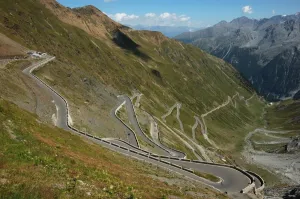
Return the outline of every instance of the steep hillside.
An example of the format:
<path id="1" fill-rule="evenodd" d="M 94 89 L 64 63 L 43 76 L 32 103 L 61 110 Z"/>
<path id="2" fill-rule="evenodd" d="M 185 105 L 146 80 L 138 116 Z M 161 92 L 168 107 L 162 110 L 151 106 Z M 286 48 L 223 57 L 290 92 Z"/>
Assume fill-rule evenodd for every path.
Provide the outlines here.
<path id="1" fill-rule="evenodd" d="M 138 30 L 143 30 L 158 31 L 162 33 L 166 36 L 171 38 L 180 34 L 183 32 L 186 32 L 191 30 L 195 31 L 200 29 L 202 28 L 197 28 L 185 26 L 151 26 L 139 25 L 130 26 L 133 28 L 133 29 Z"/>
<path id="2" fill-rule="evenodd" d="M 20 45 L 16 42 L 12 40 L 4 35 L 0 33 L 0 55 L 1 59 L 5 58 L 24 57 L 27 49 Z"/>
<path id="3" fill-rule="evenodd" d="M 90 5 L 85 7 L 72 9 L 64 7 L 54 0 L 40 0 L 40 2 L 53 12 L 53 14 L 59 18 L 62 21 L 68 24 L 75 26 L 96 37 L 105 38 L 109 37 L 111 32 L 119 28 L 122 29 L 122 28 L 126 29 L 126 27 L 118 23 L 113 21 L 107 16 L 102 12 L 93 6 Z"/>
<path id="4" fill-rule="evenodd" d="M 299 61 L 300 29 L 300 14 L 295 15 L 281 16 L 275 16 L 269 19 L 265 19 L 257 20 L 244 17 L 238 18 L 230 22 L 223 21 L 209 28 L 192 33 L 184 33 L 175 38 L 187 43 L 191 43 L 212 54 L 230 63 L 248 79 L 259 93 L 265 96 L 269 100 L 278 100 L 282 98 L 293 96 L 299 89 L 300 84 L 299 69 L 300 59 Z"/>
<path id="5" fill-rule="evenodd" d="M 299 173 L 300 169 L 300 120 L 299 116 L 300 110 L 300 105 L 299 101 L 288 100 L 270 104 L 265 109 L 264 119 L 265 123 L 264 128 L 259 128 L 249 133 L 246 139 L 247 146 L 245 148 L 244 156 L 247 157 L 247 161 L 253 162 L 257 165 L 266 169 L 281 178 L 285 183 L 280 186 L 276 186 L 271 189 L 266 191 L 266 195 L 284 195 L 280 192 L 294 189 L 300 183 L 300 177 Z M 265 177 L 264 179 L 270 183 L 275 182 L 275 179 Z M 287 185 L 294 185 L 291 187 Z"/>
<path id="6" fill-rule="evenodd" d="M 104 137 L 114 137 L 128 139 L 124 129 L 111 117 L 111 112 L 119 102 L 117 96 L 121 94 L 133 95 L 135 93 L 143 94 L 140 101 L 138 118 L 148 114 L 158 125 L 161 140 L 164 144 L 184 151 L 191 157 L 205 160 L 210 158 L 216 162 L 224 162 L 224 157 L 229 161 L 239 157 L 239 152 L 243 149 L 244 137 L 247 133 L 261 124 L 260 118 L 262 111 L 263 103 L 249 86 L 232 66 L 220 59 L 214 57 L 190 45 L 185 45 L 179 42 L 168 38 L 157 32 L 143 31 L 134 31 L 111 20 L 94 7 L 89 6 L 82 8 L 72 9 L 66 8 L 52 0 L 45 1 L 17 0 L 12 2 L 0 2 L 0 16 L 1 32 L 12 39 L 31 49 L 45 52 L 56 57 L 56 60 L 39 69 L 36 74 L 66 98 L 69 103 L 73 125 L 79 129 Z M 30 91 L 22 83 L 13 86 L 25 92 L 21 93 L 26 103 L 22 102 L 17 104 L 37 114 L 50 123 L 52 114 L 55 107 L 48 96 L 43 96 L 34 89 Z M 13 64 L 1 71 L 3 76 L 10 73 L 11 81 L 15 79 L 14 74 L 17 67 Z M 20 94 L 11 89 L 2 97 L 12 101 Z M 162 118 L 174 104 L 180 104 L 171 115 L 166 116 L 165 123 Z M 35 99 L 39 108 L 35 109 L 32 104 Z M 146 126 L 150 129 L 150 123 L 145 121 Z M 31 80 L 24 79 L 26 84 Z M 47 108 L 40 106 L 46 104 Z M 192 149 L 188 145 L 192 145 Z"/>
<path id="7" fill-rule="evenodd" d="M 0 33 L 0 69 L 4 68 L 10 61 L 12 59 L 21 59 L 26 57 L 26 53 L 27 49 L 21 45 L 14 41 L 9 38 L 3 34 Z"/>
<path id="8" fill-rule="evenodd" d="M 286 100 L 288 101 L 283 101 L 266 109 L 267 110 L 266 117 L 269 128 L 273 129 L 290 130 L 294 130 L 299 131 L 300 127 L 300 119 L 299 115 L 300 111 L 300 101 L 298 100 Z"/>
<path id="9" fill-rule="evenodd" d="M 192 186 L 190 182 L 178 176 L 145 163 L 123 157 L 122 155 L 112 152 L 84 139 L 61 130 L 44 125 L 36 116 L 21 109 L 15 105 L 0 98 L 0 125 L 1 131 L 0 138 L 0 192 L 1 198 L 101 198 L 105 199 L 110 198 L 146 198 L 157 199 L 173 197 L 186 198 L 194 198 L 194 196 L 199 194 L 214 198 L 226 198 L 226 197 L 211 190 L 198 183 L 197 187 Z"/>

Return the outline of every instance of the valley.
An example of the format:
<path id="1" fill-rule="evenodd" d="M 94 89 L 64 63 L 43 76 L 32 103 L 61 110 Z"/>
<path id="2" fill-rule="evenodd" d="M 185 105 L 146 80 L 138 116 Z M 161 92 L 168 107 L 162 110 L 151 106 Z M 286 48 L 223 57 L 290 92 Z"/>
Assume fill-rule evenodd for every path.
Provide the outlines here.
<path id="1" fill-rule="evenodd" d="M 166 37 L 158 32 L 131 29 L 109 18 L 107 14 L 92 6 L 77 8 L 66 7 L 54 0 L 16 0 L 9 2 L 0 2 L 0 83 L 5 86 L 0 86 L 0 125 L 3 130 L 0 151 L 0 195 L 6 198 L 83 198 L 262 198 L 266 189 L 299 183 L 298 119 L 299 103 L 293 99 L 272 104 L 256 93 L 237 70 L 228 63 L 197 48 Z M 233 46 L 225 52 L 224 59 L 229 56 Z"/>
<path id="2" fill-rule="evenodd" d="M 244 16 L 234 19 L 230 22 L 222 21 L 208 28 L 194 32 L 189 32 L 183 33 L 175 37 L 178 40 L 195 45 L 209 53 L 218 57 L 232 64 L 253 86 L 259 94 L 264 96 L 268 101 L 277 101 L 282 99 L 291 98 L 299 91 L 299 36 L 299 29 L 300 15 L 298 13 L 286 16 L 280 15 L 272 16 L 271 18 L 251 19 Z"/>

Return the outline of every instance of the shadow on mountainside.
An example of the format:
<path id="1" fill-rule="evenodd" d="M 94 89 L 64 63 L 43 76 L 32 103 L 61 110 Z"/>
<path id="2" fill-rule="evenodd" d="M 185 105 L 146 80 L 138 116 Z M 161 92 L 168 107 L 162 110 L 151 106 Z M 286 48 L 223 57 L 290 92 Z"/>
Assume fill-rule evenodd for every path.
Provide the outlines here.
<path id="1" fill-rule="evenodd" d="M 149 60 L 150 58 L 149 56 L 142 52 L 138 49 L 141 46 L 136 43 L 129 37 L 121 31 L 118 28 L 113 34 L 113 39 L 114 43 L 120 47 L 129 51 L 135 54 L 135 55 L 140 57 L 145 60 Z"/>

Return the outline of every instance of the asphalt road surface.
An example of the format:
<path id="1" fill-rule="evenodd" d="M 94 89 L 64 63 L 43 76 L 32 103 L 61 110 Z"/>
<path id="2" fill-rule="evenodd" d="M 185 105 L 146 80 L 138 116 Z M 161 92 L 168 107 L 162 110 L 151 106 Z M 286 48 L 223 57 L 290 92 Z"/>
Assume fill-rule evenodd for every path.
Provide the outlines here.
<path id="1" fill-rule="evenodd" d="M 133 129 L 142 140 L 143 138 L 143 141 L 150 145 L 154 148 L 153 150 L 158 152 L 160 155 L 164 155 L 169 156 L 169 155 L 181 158 L 185 158 L 185 154 L 181 152 L 177 151 L 176 151 L 165 146 L 164 145 L 155 143 L 154 141 L 147 137 L 140 127 L 138 123 L 134 109 L 132 102 L 128 96 L 123 95 L 118 97 L 122 99 L 126 102 L 125 104 L 128 115 L 129 120 L 134 129 Z"/>
<path id="2" fill-rule="evenodd" d="M 87 135 L 83 133 L 78 131 L 69 125 L 68 120 L 68 107 L 67 103 L 62 96 L 49 86 L 43 82 L 37 77 L 32 74 L 33 70 L 46 64 L 54 59 L 54 57 L 48 58 L 23 70 L 24 74 L 25 74 L 34 79 L 41 89 L 52 97 L 57 108 L 57 126 L 76 135 L 80 135 L 100 145 L 109 149 L 131 157 L 136 158 L 140 160 L 145 161 L 158 166 L 172 171 L 184 176 L 189 179 L 198 182 L 204 183 L 214 188 L 224 192 L 226 191 L 229 193 L 238 193 L 247 186 L 250 180 L 246 175 L 239 171 L 228 167 L 205 164 L 183 161 L 179 160 L 163 159 L 166 161 L 174 163 L 178 165 L 197 170 L 197 171 L 210 173 L 217 176 L 224 181 L 221 183 L 215 183 L 200 177 L 190 172 L 181 169 L 166 163 L 162 162 L 158 159 L 156 159 L 149 153 L 147 158 L 144 152 L 129 146 L 125 148 L 126 144 L 122 144 L 123 148 L 118 147 L 104 141 L 91 135 Z M 136 129 L 140 136 L 146 136 L 141 132 L 139 132 L 138 128 Z M 127 106 L 128 110 L 129 110 L 133 107 Z M 133 114 L 131 117 L 135 117 Z M 139 152 L 140 154 L 136 153 Z"/>
<path id="3" fill-rule="evenodd" d="M 127 142 L 131 143 L 130 144 L 139 148 L 139 146 L 135 133 L 126 125 L 119 120 L 120 119 L 116 117 L 115 112 L 118 108 L 118 107 L 122 106 L 123 102 L 121 99 L 120 101 L 116 107 L 111 111 L 111 117 L 115 119 L 117 122 L 123 126 L 127 139 Z"/>

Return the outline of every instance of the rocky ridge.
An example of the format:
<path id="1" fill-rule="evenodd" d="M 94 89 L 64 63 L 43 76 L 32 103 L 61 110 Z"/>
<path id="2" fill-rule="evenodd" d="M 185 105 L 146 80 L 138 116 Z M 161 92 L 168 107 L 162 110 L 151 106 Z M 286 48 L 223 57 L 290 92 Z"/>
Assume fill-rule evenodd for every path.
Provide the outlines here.
<path id="1" fill-rule="evenodd" d="M 258 20 L 242 17 L 235 19 L 230 22 L 222 21 L 211 27 L 191 33 L 184 33 L 174 38 L 192 44 L 230 63 L 248 79 L 259 93 L 263 95 L 269 100 L 278 100 L 293 96 L 300 90 L 300 58 L 300 14 L 284 16 L 278 15 L 268 19 L 266 18 Z"/>

